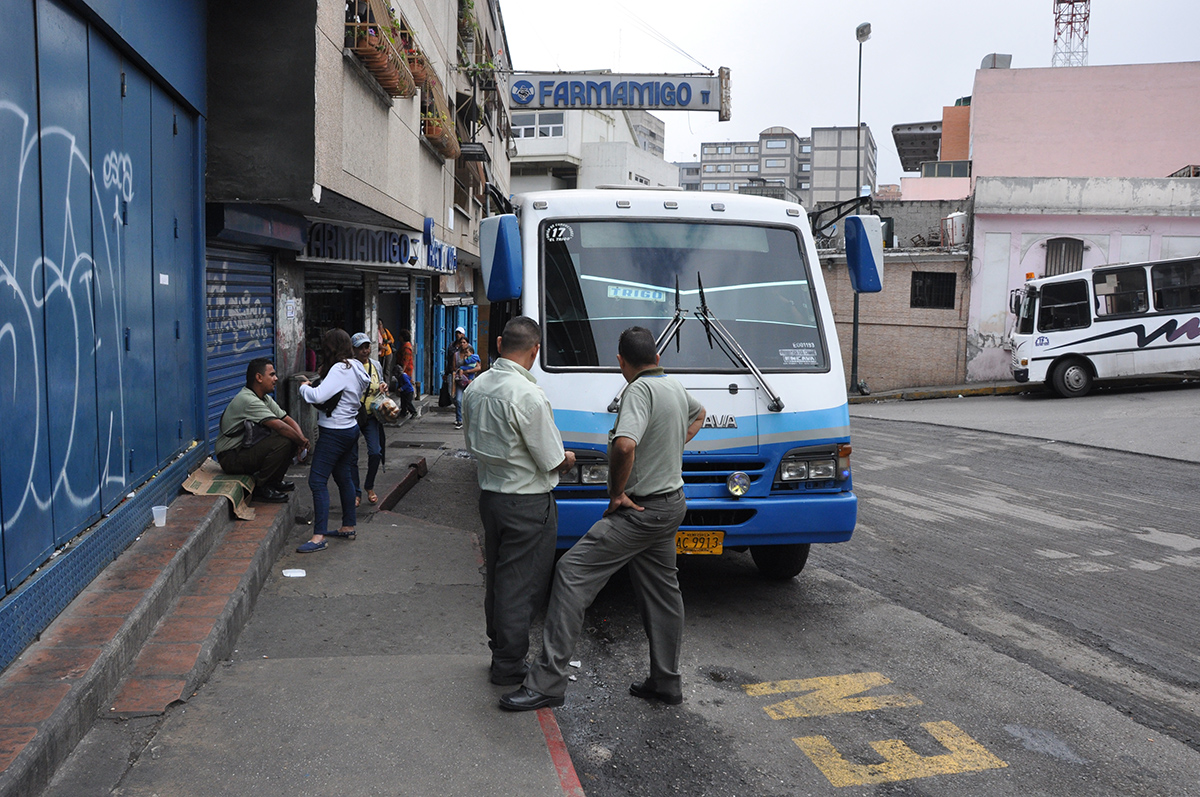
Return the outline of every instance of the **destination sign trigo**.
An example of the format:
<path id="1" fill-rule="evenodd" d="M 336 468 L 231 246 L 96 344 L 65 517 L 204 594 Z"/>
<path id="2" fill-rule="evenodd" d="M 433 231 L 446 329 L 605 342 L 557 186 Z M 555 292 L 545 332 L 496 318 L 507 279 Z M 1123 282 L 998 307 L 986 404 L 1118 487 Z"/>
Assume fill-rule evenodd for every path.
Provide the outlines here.
<path id="1" fill-rule="evenodd" d="M 723 66 L 716 74 L 667 74 L 661 75 L 563 72 L 551 73 L 512 73 L 509 108 L 513 110 L 573 109 L 718 111 L 721 122 L 730 119 L 730 70 Z"/>

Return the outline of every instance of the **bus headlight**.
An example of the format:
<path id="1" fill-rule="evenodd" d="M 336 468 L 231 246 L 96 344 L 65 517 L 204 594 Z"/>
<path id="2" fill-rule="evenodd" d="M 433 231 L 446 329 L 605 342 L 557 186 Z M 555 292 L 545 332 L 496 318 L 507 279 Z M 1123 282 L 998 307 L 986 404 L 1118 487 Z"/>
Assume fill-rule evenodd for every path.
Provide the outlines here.
<path id="1" fill-rule="evenodd" d="M 849 444 L 839 444 L 835 446 L 816 446 L 806 449 L 795 449 L 786 453 L 779 466 L 775 482 L 778 485 L 796 482 L 822 482 L 849 479 L 849 462 L 850 448 Z"/>
<path id="2" fill-rule="evenodd" d="M 607 484 L 609 467 L 607 463 L 585 463 L 576 468 L 581 474 L 581 480 L 583 484 Z"/>
<path id="3" fill-rule="evenodd" d="M 785 460 L 781 463 L 780 470 L 780 481 L 803 481 L 808 479 L 808 462 L 803 460 Z"/>
<path id="4" fill-rule="evenodd" d="M 834 478 L 835 474 L 835 464 L 833 460 L 821 460 L 819 461 L 810 461 L 808 469 L 808 478 L 815 481 L 826 480 L 830 480 Z"/>
<path id="5" fill-rule="evenodd" d="M 729 493 L 735 497 L 741 497 L 747 493 L 751 485 L 750 477 L 745 472 L 739 471 L 735 471 L 726 479 L 726 486 Z"/>
<path id="6" fill-rule="evenodd" d="M 576 466 L 565 472 L 559 474 L 559 484 L 580 484 L 580 475 L 579 468 Z"/>

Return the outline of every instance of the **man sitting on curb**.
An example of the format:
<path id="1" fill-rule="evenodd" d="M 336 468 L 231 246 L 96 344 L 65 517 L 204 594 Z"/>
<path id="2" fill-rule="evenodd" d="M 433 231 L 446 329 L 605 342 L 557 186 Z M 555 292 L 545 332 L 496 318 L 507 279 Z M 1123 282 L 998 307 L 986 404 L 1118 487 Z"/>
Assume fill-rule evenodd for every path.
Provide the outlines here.
<path id="1" fill-rule="evenodd" d="M 294 483 L 282 480 L 298 450 L 305 456 L 310 444 L 297 423 L 284 412 L 270 395 L 275 389 L 277 377 L 273 364 L 267 358 L 257 358 L 248 363 L 246 385 L 232 400 L 221 416 L 220 434 L 215 444 L 215 456 L 223 471 L 232 475 L 252 475 L 255 480 L 254 500 L 284 504 L 288 499 L 286 492 L 294 489 Z M 246 438 L 248 428 L 252 439 Z"/>

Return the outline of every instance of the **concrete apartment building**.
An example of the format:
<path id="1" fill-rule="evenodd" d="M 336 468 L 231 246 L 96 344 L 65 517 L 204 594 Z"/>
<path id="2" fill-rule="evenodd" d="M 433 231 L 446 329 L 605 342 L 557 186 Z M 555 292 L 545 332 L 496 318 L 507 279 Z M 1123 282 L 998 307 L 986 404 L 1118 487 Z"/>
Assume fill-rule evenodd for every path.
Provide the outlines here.
<path id="1" fill-rule="evenodd" d="M 555 189 L 592 188 L 603 185 L 677 186 L 679 170 L 662 159 L 665 128 L 661 120 L 643 110 L 557 110 L 513 111 L 512 118 L 515 152 L 511 164 L 512 193 Z"/>
<path id="2" fill-rule="evenodd" d="M 855 128 L 827 127 L 812 128 L 810 137 L 802 137 L 786 127 L 777 126 L 764 129 L 754 141 L 708 142 L 702 144 L 699 181 L 683 170 L 696 168 L 696 164 L 680 164 L 680 184 L 689 190 L 726 192 L 777 186 L 783 189 L 782 196 L 811 208 L 820 204 L 840 201 L 855 197 L 855 150 L 858 143 Z M 861 144 L 861 172 L 864 185 L 875 185 L 877 149 L 869 128 L 863 125 Z"/>
<path id="3" fill-rule="evenodd" d="M 508 195 L 509 117 L 505 106 L 508 47 L 496 2 L 354 0 L 348 4 L 253 5 L 215 0 L 209 4 L 209 74 L 208 177 L 210 286 L 221 295 L 213 301 L 232 331 L 211 347 L 209 420 L 214 419 L 236 382 L 236 363 L 256 350 L 274 352 L 281 377 L 307 368 L 324 329 L 373 330 L 380 319 L 390 331 L 408 330 L 416 348 L 416 380 L 424 393 L 438 391 L 447 333 L 462 325 L 478 342 L 478 225 L 487 211 L 489 185 Z M 252 323 L 238 317 L 247 295 L 259 310 Z"/>

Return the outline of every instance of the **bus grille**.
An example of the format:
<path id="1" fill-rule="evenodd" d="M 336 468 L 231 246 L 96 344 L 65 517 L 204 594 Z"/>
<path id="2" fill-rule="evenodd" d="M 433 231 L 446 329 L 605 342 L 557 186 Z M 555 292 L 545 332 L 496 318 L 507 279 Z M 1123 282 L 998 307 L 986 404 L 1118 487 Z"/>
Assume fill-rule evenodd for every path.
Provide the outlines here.
<path id="1" fill-rule="evenodd" d="M 740 471 L 747 473 L 752 483 L 758 481 L 763 475 L 764 462 L 760 460 L 696 462 L 685 460 L 682 474 L 685 484 L 724 484 L 728 478 L 733 472 Z"/>
<path id="2" fill-rule="evenodd" d="M 688 509 L 680 527 L 711 527 L 722 528 L 739 525 L 747 522 L 755 516 L 757 510 L 744 508 L 736 509 Z"/>
<path id="3" fill-rule="evenodd" d="M 1011 354 L 1011 365 L 1013 369 L 1020 369 L 1020 360 L 1017 351 L 1014 347 Z"/>

